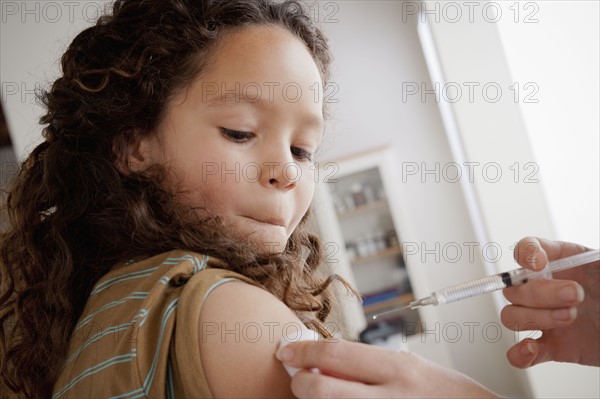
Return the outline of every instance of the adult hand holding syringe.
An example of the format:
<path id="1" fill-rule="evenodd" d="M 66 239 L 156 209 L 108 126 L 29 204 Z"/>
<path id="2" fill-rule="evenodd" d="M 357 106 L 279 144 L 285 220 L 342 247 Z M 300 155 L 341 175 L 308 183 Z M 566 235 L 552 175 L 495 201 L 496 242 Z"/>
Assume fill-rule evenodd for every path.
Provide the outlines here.
<path id="1" fill-rule="evenodd" d="M 425 306 L 445 304 L 454 302 L 506 288 L 521 285 L 534 280 L 545 279 L 551 279 L 553 274 L 579 266 L 585 265 L 600 260 L 600 250 L 597 249 L 583 252 L 560 259 L 549 262 L 546 267 L 539 270 L 532 270 L 524 268 L 519 268 L 474 280 L 461 283 L 444 288 L 433 292 L 430 296 L 413 301 L 408 305 L 402 308 L 389 310 L 373 316 L 374 319 L 381 315 L 395 312 L 407 308 L 414 309 Z"/>
<path id="2" fill-rule="evenodd" d="M 542 330 L 542 336 L 536 339 L 528 338 L 511 347 L 507 353 L 507 358 L 513 366 L 523 368 L 539 363 L 549 361 L 569 362 L 594 366 L 600 366 L 600 274 L 600 261 L 554 273 L 552 280 L 536 280 L 520 286 L 504 289 L 504 295 L 512 304 L 504 307 L 501 313 L 501 321 L 508 328 L 516 331 L 529 330 Z M 533 270 L 540 270 L 550 261 L 589 251 L 590 249 L 577 244 L 529 237 L 519 241 L 515 250 L 515 258 L 522 267 Z M 531 247 L 540 249 L 532 254 Z"/>
<path id="3" fill-rule="evenodd" d="M 530 339 L 513 346 L 507 355 L 512 365 L 519 367 L 526 367 L 539 362 L 553 360 L 573 362 L 591 365 L 600 365 L 600 341 L 597 336 L 600 331 L 600 251 L 587 248 L 576 244 L 533 238 L 524 238 L 515 247 L 515 260 L 523 267 L 509 271 L 458 284 L 435 291 L 429 296 L 412 302 L 403 308 L 394 309 L 378 314 L 374 318 L 406 308 L 414 309 L 423 306 L 445 304 L 505 288 L 505 297 L 514 304 L 504 308 L 501 315 L 502 322 L 507 327 L 516 331 L 529 330 L 541 330 L 545 333 L 537 340 Z M 572 347 L 585 344 L 580 350 L 572 351 Z M 590 300 L 584 301 L 584 292 L 590 296 Z M 568 327 L 567 331 L 555 330 Z"/>

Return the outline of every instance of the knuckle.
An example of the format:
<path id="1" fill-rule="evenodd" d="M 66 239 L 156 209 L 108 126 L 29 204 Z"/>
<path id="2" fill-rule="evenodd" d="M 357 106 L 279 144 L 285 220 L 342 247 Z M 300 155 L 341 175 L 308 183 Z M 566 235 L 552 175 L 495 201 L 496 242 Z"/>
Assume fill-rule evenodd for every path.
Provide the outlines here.
<path id="1" fill-rule="evenodd" d="M 545 294 L 544 293 L 544 286 L 541 284 L 537 284 L 533 285 L 531 284 L 531 289 L 527 290 L 526 295 L 527 299 L 528 299 L 527 303 L 538 304 L 540 304 L 544 303 Z M 537 283 L 535 281 L 531 283 Z"/>
<path id="2" fill-rule="evenodd" d="M 295 363 L 299 365 L 306 366 L 312 366 L 321 359 L 320 354 L 320 347 L 319 349 L 320 342 L 300 341 L 294 344 L 295 350 L 294 354 L 296 359 Z"/>
<path id="3" fill-rule="evenodd" d="M 411 379 L 412 379 L 413 375 L 413 368 L 409 368 L 408 370 L 404 370 L 402 366 L 399 361 L 394 361 L 391 365 L 389 372 L 390 372 L 390 377 L 393 378 L 397 379 L 401 377 L 401 376 L 405 376 Z"/>
<path id="4" fill-rule="evenodd" d="M 304 345 L 304 342 L 297 342 L 299 343 L 294 343 L 294 345 L 292 345 L 294 349 L 294 358 L 295 362 L 294 363 L 301 365 L 305 365 L 307 361 L 311 358 L 311 347 Z"/>
<path id="5" fill-rule="evenodd" d="M 290 387 L 292 391 L 297 398 L 307 398 L 311 397 L 308 391 L 312 385 L 309 380 L 301 370 L 293 376 L 291 380 L 291 384 Z"/>
<path id="6" fill-rule="evenodd" d="M 317 377 L 307 389 L 307 397 L 314 398 L 332 398 L 333 392 L 331 385 L 325 379 Z"/>
<path id="7" fill-rule="evenodd" d="M 503 294 L 508 301 L 510 302 L 514 302 L 515 291 L 517 287 L 508 287 L 503 290 Z"/>
<path id="8" fill-rule="evenodd" d="M 537 258 L 541 248 L 538 239 L 532 236 L 528 236 L 520 240 L 515 248 L 514 254 L 516 255 L 515 259 L 520 265 L 525 266 L 529 266 L 538 261 Z"/>
<path id="9" fill-rule="evenodd" d="M 390 373 L 392 378 L 397 379 L 401 377 L 411 379 L 414 375 L 419 367 L 421 360 L 417 355 L 411 352 L 405 352 L 401 353 L 402 357 L 393 355 L 401 355 L 399 354 L 391 353 L 388 355 L 392 356 L 392 360 L 390 363 Z M 409 367 L 405 367 L 409 365 Z"/>
<path id="10" fill-rule="evenodd" d="M 326 363 L 334 365 L 340 363 L 343 352 L 341 345 L 337 342 L 321 342 L 319 350 L 319 354 L 318 354 L 321 359 L 326 360 Z"/>

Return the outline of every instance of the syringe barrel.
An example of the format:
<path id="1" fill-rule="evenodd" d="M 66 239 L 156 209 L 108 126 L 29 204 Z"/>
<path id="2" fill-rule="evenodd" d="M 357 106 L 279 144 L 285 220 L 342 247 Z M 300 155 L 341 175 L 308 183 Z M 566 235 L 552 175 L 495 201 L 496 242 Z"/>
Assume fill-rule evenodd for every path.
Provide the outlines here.
<path id="1" fill-rule="evenodd" d="M 499 274 L 490 276 L 475 280 L 462 283 L 439 290 L 433 293 L 437 298 L 439 304 L 449 303 L 486 293 L 505 288 L 507 285 Z"/>

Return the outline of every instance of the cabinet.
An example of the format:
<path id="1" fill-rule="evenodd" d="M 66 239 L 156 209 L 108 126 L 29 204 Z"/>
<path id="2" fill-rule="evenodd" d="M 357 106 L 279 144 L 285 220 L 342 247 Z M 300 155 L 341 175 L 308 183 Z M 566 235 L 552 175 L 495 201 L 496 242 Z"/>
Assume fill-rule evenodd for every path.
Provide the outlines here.
<path id="1" fill-rule="evenodd" d="M 395 312 L 373 318 L 377 314 L 404 306 L 414 299 L 411 277 L 402 252 L 402 230 L 397 219 L 402 217 L 399 207 L 401 201 L 392 148 L 385 147 L 351 157 L 322 163 L 319 169 L 319 179 L 313 207 L 319 234 L 325 243 L 328 262 L 333 271 L 339 274 L 355 286 L 362 296 L 362 304 L 353 307 L 347 305 L 345 311 L 346 329 L 353 332 L 356 338 L 372 343 L 392 335 L 412 335 L 419 331 L 420 321 L 419 310 L 407 310 Z"/>

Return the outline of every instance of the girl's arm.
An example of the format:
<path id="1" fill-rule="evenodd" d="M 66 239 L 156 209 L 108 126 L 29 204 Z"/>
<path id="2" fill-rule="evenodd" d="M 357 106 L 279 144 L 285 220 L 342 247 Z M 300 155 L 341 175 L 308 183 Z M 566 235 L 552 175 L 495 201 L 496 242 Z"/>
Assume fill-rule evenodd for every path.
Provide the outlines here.
<path id="1" fill-rule="evenodd" d="M 280 398 L 293 397 L 290 386 L 290 378 L 280 362 L 274 357 L 278 342 L 285 335 L 294 335 L 304 326 L 291 310 L 273 295 L 262 289 L 249 284 L 232 282 L 220 285 L 211 292 L 203 305 L 199 321 L 199 336 L 200 356 L 207 382 L 214 397 L 261 398 L 275 397 Z"/>

